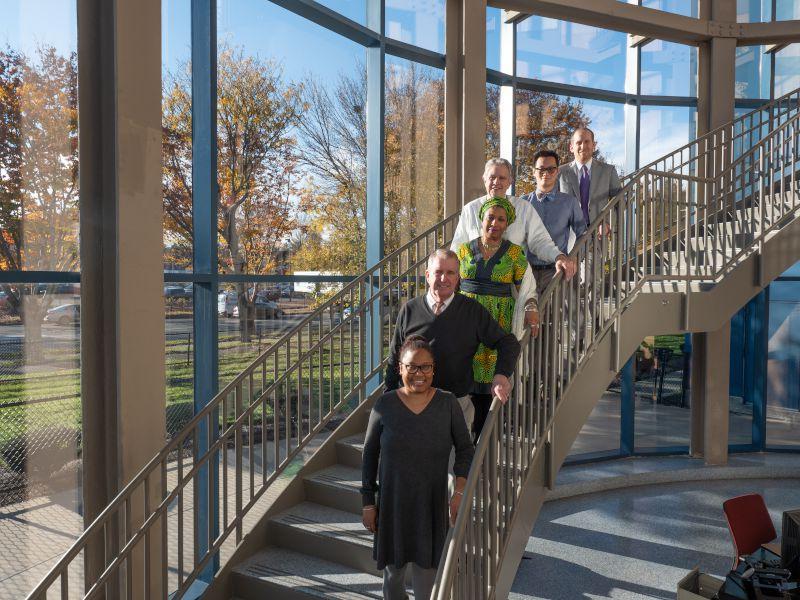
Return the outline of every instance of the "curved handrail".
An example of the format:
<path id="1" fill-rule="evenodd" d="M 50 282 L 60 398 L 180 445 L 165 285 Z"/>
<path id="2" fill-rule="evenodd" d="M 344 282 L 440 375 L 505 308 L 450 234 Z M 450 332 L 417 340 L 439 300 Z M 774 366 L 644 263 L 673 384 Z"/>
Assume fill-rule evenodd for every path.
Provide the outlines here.
<path id="1" fill-rule="evenodd" d="M 697 193 L 693 202 L 674 202 L 675 180 L 686 176 L 648 167 L 639 170 L 601 212 L 569 254 L 579 263 L 583 277 L 567 281 L 558 273 L 539 299 L 541 328 L 537 338 L 527 337 L 516 369 L 513 404 L 502 406 L 495 400 L 482 431 L 462 499 L 461 511 L 447 538 L 432 597 L 436 600 L 494 597 L 497 572 L 502 564 L 509 531 L 529 468 L 545 453 L 563 396 L 602 336 L 614 325 L 619 337 L 623 321 L 619 317 L 647 281 L 670 279 L 693 281 L 716 281 L 760 245 L 763 239 L 781 226 L 787 214 L 800 215 L 800 184 L 794 180 L 800 166 L 800 153 L 795 153 L 800 117 L 795 102 L 793 114 L 736 157 L 728 143 L 699 158 L 717 166 L 708 177 L 690 177 Z M 746 225 L 753 234 L 748 243 L 726 249 L 727 227 L 735 232 L 738 224 L 740 232 Z M 702 244 L 703 254 L 723 255 L 710 266 L 680 244 L 684 241 Z M 771 168 L 757 170 L 739 167 L 766 164 Z M 667 273 L 652 268 L 657 265 L 669 264 Z M 724 168 L 715 162 L 725 155 Z M 653 221 L 671 226 L 656 228 Z"/>

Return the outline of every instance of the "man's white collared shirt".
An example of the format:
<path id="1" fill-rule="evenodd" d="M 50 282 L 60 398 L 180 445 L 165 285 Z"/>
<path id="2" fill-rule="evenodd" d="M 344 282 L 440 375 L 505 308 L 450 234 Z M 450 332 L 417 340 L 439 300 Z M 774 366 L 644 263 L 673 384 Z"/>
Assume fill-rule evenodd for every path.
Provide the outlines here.
<path id="1" fill-rule="evenodd" d="M 516 219 L 507 229 L 503 237 L 513 243 L 521 246 L 545 262 L 554 263 L 556 259 L 561 253 L 550 237 L 548 232 L 537 211 L 528 201 L 512 196 L 506 196 L 515 208 L 516 214 Z M 462 208 L 459 220 L 451 245 L 451 249 L 456 251 L 461 244 L 466 243 L 481 236 L 481 228 L 480 209 L 487 196 L 483 196 L 468 203 Z"/>
<path id="2" fill-rule="evenodd" d="M 425 297 L 427 303 L 432 312 L 436 313 L 435 306 L 439 301 L 433 298 L 433 297 L 429 290 Z M 442 305 L 441 309 L 438 314 L 440 314 L 445 311 L 454 298 L 455 294 L 451 294 L 448 298 L 442 301 Z"/>
<path id="3" fill-rule="evenodd" d="M 578 176 L 580 177 L 582 169 L 585 165 L 590 178 L 591 178 L 591 170 L 593 159 L 594 158 L 590 158 L 586 163 L 582 164 L 576 160 L 575 163 L 577 170 Z"/>

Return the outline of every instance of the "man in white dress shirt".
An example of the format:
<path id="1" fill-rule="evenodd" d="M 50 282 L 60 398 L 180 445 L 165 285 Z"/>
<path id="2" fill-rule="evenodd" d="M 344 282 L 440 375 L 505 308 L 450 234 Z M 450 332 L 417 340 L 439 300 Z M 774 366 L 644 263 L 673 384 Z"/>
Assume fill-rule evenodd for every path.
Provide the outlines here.
<path id="1" fill-rule="evenodd" d="M 518 244 L 543 261 L 555 265 L 557 271 L 563 271 L 566 278 L 570 279 L 575 273 L 575 264 L 555 245 L 537 212 L 529 202 L 505 194 L 513 181 L 511 164 L 506 159 L 494 158 L 486 162 L 483 178 L 487 195 L 468 202 L 462 209 L 460 217 L 451 245 L 454 251 L 462 244 L 480 237 L 481 231 L 480 207 L 486 199 L 494 197 L 508 197 L 516 210 L 516 220 L 507 228 L 504 237 L 513 243 Z"/>

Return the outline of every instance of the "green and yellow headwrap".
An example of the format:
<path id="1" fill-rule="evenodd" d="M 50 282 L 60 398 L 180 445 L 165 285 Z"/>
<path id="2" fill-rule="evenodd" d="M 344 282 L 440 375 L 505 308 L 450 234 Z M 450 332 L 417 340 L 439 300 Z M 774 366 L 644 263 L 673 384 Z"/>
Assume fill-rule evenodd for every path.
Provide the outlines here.
<path id="1" fill-rule="evenodd" d="M 496 206 L 503 208 L 507 214 L 508 225 L 511 225 L 515 221 L 516 215 L 513 205 L 506 197 L 494 197 L 485 200 L 481 206 L 479 214 L 480 220 L 482 221 L 487 210 Z"/>

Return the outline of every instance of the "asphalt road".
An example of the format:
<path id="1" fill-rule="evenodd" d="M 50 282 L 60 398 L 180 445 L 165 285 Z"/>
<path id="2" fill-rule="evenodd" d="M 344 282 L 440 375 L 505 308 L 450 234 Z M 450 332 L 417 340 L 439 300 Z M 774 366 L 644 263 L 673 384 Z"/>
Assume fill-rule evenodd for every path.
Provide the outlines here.
<path id="1" fill-rule="evenodd" d="M 43 339 L 66 341 L 78 340 L 79 336 L 78 326 L 72 325 L 63 326 L 54 324 L 43 323 Z M 277 332 L 286 331 L 297 323 L 302 317 L 293 315 L 279 319 L 257 320 L 256 324 L 262 331 Z M 192 318 L 165 319 L 165 332 L 168 337 L 178 337 L 182 335 L 187 335 L 192 332 Z M 0 343 L 16 342 L 24 337 L 24 326 L 20 324 L 8 325 L 0 325 Z M 218 323 L 219 332 L 238 332 L 239 324 L 238 318 L 230 318 L 220 317 Z"/>

